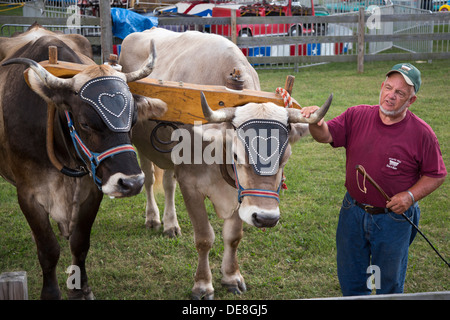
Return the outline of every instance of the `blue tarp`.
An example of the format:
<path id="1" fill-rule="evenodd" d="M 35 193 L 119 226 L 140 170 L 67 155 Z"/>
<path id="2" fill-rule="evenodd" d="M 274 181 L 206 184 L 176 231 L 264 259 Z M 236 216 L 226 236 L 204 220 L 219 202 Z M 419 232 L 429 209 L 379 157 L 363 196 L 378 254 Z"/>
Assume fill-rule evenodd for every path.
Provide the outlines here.
<path id="1" fill-rule="evenodd" d="M 128 35 L 134 32 L 140 32 L 149 29 L 158 25 L 158 18 L 154 17 L 144 16 L 129 10 L 124 9 L 120 8 L 111 8 L 112 24 L 113 24 L 112 31 L 114 36 L 123 39 Z"/>

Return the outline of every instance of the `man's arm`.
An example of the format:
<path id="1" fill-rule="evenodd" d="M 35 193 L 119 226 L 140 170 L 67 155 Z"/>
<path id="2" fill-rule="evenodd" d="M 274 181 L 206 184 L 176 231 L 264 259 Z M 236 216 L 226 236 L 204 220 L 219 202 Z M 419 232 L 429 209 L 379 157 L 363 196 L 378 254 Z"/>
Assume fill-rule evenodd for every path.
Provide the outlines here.
<path id="1" fill-rule="evenodd" d="M 329 143 L 333 142 L 333 140 L 328 128 L 328 126 L 325 121 L 322 119 L 316 124 L 309 124 L 309 130 L 311 135 L 317 142 L 324 143 Z M 305 107 L 301 109 L 301 113 L 307 118 L 309 118 L 311 114 L 315 112 L 320 107 L 316 106 L 312 106 L 308 107 Z"/>
<path id="2" fill-rule="evenodd" d="M 419 201 L 437 189 L 444 181 L 446 177 L 438 178 L 433 178 L 426 176 L 422 176 L 415 185 L 412 186 L 409 190 L 413 195 L 415 201 Z M 390 202 L 388 202 L 386 206 L 394 212 L 398 214 L 404 213 L 413 203 L 413 201 L 409 193 L 406 191 L 397 194 L 392 197 Z"/>

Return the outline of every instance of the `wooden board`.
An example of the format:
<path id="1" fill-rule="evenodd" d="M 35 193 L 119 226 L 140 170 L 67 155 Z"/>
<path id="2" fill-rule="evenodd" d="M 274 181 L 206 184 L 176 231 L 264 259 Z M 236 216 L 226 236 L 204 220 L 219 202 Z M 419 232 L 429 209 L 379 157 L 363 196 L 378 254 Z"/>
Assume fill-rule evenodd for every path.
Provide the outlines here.
<path id="1" fill-rule="evenodd" d="M 128 83 L 131 92 L 148 97 L 161 99 L 169 105 L 168 111 L 161 117 L 156 120 L 194 124 L 194 121 L 206 122 L 203 116 L 200 99 L 200 93 L 203 92 L 211 108 L 215 110 L 226 107 L 234 107 L 243 105 L 252 102 L 257 103 L 272 102 L 280 106 L 284 107 L 284 101 L 280 94 L 273 92 L 256 91 L 244 89 L 239 91 L 229 89 L 224 86 L 202 85 L 181 82 L 165 81 L 149 78 L 145 78 L 134 82 Z M 84 70 L 88 66 L 79 64 L 58 61 L 56 64 L 50 64 L 47 60 L 39 63 L 55 76 L 62 77 L 71 77 Z M 301 109 L 300 105 L 293 99 L 293 103 L 292 107 Z"/>

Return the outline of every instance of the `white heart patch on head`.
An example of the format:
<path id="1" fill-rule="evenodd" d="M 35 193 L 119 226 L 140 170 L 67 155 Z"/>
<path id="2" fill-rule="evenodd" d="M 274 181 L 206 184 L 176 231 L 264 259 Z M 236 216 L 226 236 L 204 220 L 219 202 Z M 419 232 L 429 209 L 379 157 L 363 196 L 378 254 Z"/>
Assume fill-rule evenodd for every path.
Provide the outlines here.
<path id="1" fill-rule="evenodd" d="M 117 132 L 128 132 L 131 130 L 132 118 L 134 110 L 133 102 L 134 103 L 132 95 L 126 82 L 122 78 L 111 76 L 104 76 L 87 81 L 80 90 L 80 98 L 94 108 L 101 117 L 110 130 Z"/>
<path id="2" fill-rule="evenodd" d="M 250 145 L 252 149 L 259 159 L 261 159 L 265 162 L 269 161 L 272 158 L 276 155 L 278 155 L 279 147 L 279 140 L 276 136 L 271 136 L 267 138 L 259 136 L 256 136 L 251 140 Z M 269 151 L 267 147 L 268 144 L 270 144 L 272 153 L 267 157 L 264 157 L 261 153 L 265 151 L 265 155 L 267 156 L 267 155 Z M 271 143 L 272 139 L 276 141 L 275 145 Z M 265 145 L 266 147 L 262 147 L 260 146 Z"/>
<path id="3" fill-rule="evenodd" d="M 237 128 L 237 135 L 244 145 L 249 162 L 253 167 L 254 171 L 259 175 L 273 175 L 277 173 L 279 168 L 280 160 L 282 158 L 288 142 L 288 129 L 283 123 L 273 120 L 255 119 L 245 122 Z"/>
<path id="4" fill-rule="evenodd" d="M 124 112 L 126 110 L 127 104 L 127 100 L 126 96 L 122 93 L 120 92 L 116 92 L 115 94 L 103 93 L 99 95 L 99 105 L 106 111 L 112 115 L 116 117 L 121 117 L 121 116 Z M 119 107 L 117 108 L 113 108 L 109 107 L 112 105 L 116 105 Z M 116 109 L 120 113 L 115 113 Z M 120 111 L 120 109 L 122 105 L 122 109 Z"/>

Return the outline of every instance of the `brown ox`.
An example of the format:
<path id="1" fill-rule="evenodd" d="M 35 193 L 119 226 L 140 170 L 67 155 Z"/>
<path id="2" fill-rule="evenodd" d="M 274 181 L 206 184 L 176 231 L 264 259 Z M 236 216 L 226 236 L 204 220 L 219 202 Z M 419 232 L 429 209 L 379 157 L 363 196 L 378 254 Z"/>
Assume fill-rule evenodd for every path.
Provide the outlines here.
<path id="1" fill-rule="evenodd" d="M 212 299 L 214 294 L 211 271 L 209 267 L 208 255 L 215 238 L 213 230 L 209 222 L 204 200 L 208 198 L 213 204 L 216 212 L 224 221 L 223 229 L 224 253 L 221 270 L 223 275 L 222 283 L 230 292 L 240 293 L 246 291 L 246 285 L 238 267 L 237 256 L 237 247 L 243 235 L 243 221 L 258 227 L 271 227 L 277 224 L 280 215 L 276 193 L 281 183 L 283 169 L 291 153 L 289 142 L 286 146 L 273 173 L 269 175 L 257 175 L 246 154 L 238 151 L 244 149 L 242 141 L 237 139 L 236 129 L 253 119 L 272 121 L 286 129 L 288 141 L 294 142 L 307 132 L 305 125 L 298 122 L 307 122 L 297 110 L 282 108 L 271 103 L 257 104 L 253 103 L 237 108 L 224 109 L 214 112 L 208 107 L 206 100 L 202 98 L 202 107 L 207 120 L 214 123 L 204 125 L 201 129 L 191 125 L 178 125 L 179 129 L 174 132 L 169 128 L 158 130 L 158 138 L 183 137 L 182 143 L 195 140 L 200 130 L 205 133 L 203 140 L 211 139 L 219 143 L 215 154 L 222 152 L 222 146 L 232 145 L 232 153 L 225 156 L 229 159 L 236 158 L 234 172 L 231 163 L 226 164 L 225 169 L 231 177 L 238 176 L 239 183 L 245 190 L 238 191 L 234 184 L 227 183 L 220 170 L 224 168 L 220 161 L 211 163 L 202 157 L 201 163 L 195 163 L 195 149 L 191 153 L 191 158 L 178 163 L 177 155 L 189 153 L 185 148 L 182 153 L 176 146 L 171 154 L 155 152 L 149 137 L 155 125 L 154 121 L 138 122 L 133 131 L 133 141 L 138 149 L 143 170 L 146 174 L 147 210 L 146 224 L 160 225 L 159 216 L 152 192 L 153 176 L 153 167 L 151 162 L 166 170 L 163 183 L 166 194 L 166 204 L 163 221 L 165 230 L 175 234 L 179 231 L 172 199 L 175 186 L 173 171 L 179 184 L 194 230 L 194 238 L 199 257 L 194 286 L 192 290 L 193 298 L 200 299 Z M 238 48 L 224 37 L 196 32 L 175 33 L 162 29 L 153 29 L 140 33 L 134 33 L 123 40 L 121 56 L 119 62 L 127 72 L 135 70 L 147 52 L 144 50 L 153 39 L 163 62 L 164 68 L 156 66 L 150 77 L 157 79 L 213 85 L 225 85 L 227 76 L 234 67 L 241 69 L 247 89 L 260 90 L 258 75 Z M 317 121 L 324 116 L 331 102 L 329 99 L 314 119 L 307 121 Z M 210 150 L 212 142 L 203 141 L 202 151 Z M 256 196 L 255 189 L 263 189 L 265 196 Z M 246 197 L 241 196 L 247 191 Z"/>
<path id="2" fill-rule="evenodd" d="M 159 100 L 140 97 L 133 99 L 126 83 L 146 76 L 152 71 L 153 59 L 149 59 L 143 68 L 134 73 L 123 74 L 106 65 L 99 66 L 79 53 L 83 48 L 70 41 L 66 44 L 65 37 L 46 30 L 36 24 L 26 32 L 12 39 L 18 48 L 11 47 L 4 55 L 9 58 L 0 69 L 0 175 L 16 187 L 19 205 L 29 224 L 34 238 L 43 275 L 42 299 L 58 299 L 62 297 L 57 281 L 56 270 L 60 249 L 49 220 L 49 215 L 56 221 L 62 234 L 69 239 L 73 265 L 79 266 L 80 286 L 69 291 L 69 298 L 91 299 L 93 295 L 88 285 L 85 262 L 89 247 L 91 229 L 104 193 L 116 197 L 133 196 L 141 191 L 144 177 L 130 144 L 130 128 L 139 116 L 155 117 L 165 110 L 165 104 Z M 77 63 L 87 62 L 92 65 L 74 77 L 65 79 L 55 77 L 34 61 L 48 60 L 48 48 L 57 45 L 59 60 Z M 105 100 L 99 95 L 103 107 L 111 111 L 113 106 L 123 106 L 129 116 L 127 125 L 113 130 L 86 98 L 91 96 L 98 87 L 94 83 L 109 84 L 100 89 L 110 96 Z M 54 106 L 56 110 L 53 133 L 54 139 L 54 155 L 64 166 L 62 171 L 73 176 L 68 176 L 58 171 L 50 161 L 46 150 L 47 106 Z M 82 150 L 82 145 L 102 162 L 93 165 Z M 0 48 L 4 49 L 11 39 L 0 37 Z M 27 66 L 31 68 L 28 74 L 29 85 L 25 82 L 23 73 Z M 109 158 L 105 152 L 111 149 L 116 156 Z M 89 46 L 87 39 L 78 36 L 78 40 Z M 109 93 L 110 85 L 116 90 L 113 94 Z M 128 103 L 115 95 L 128 98 Z M 78 139 L 82 143 L 75 144 L 72 139 Z M 93 178 L 83 174 L 88 172 L 92 174 Z M 114 121 L 125 120 L 118 116 Z M 73 125 L 67 125 L 70 118 Z"/>

